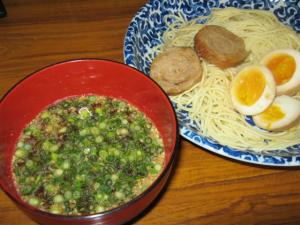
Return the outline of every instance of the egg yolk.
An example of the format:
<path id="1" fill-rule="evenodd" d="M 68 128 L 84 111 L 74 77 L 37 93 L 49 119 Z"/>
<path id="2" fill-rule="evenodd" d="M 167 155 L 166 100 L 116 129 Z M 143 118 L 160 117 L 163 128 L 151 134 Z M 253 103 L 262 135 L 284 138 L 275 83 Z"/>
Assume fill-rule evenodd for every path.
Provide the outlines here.
<path id="1" fill-rule="evenodd" d="M 261 115 L 261 119 L 267 122 L 269 122 L 271 123 L 279 120 L 283 118 L 284 118 L 285 114 L 281 109 L 281 107 L 275 104 L 273 104 L 264 111 Z"/>
<path id="2" fill-rule="evenodd" d="M 289 81 L 294 73 L 296 68 L 296 64 L 295 60 L 292 56 L 285 54 L 279 54 L 272 56 L 272 58 L 267 62 L 266 66 L 270 69 L 273 74 L 275 81 L 277 85 L 281 85 Z"/>
<path id="3" fill-rule="evenodd" d="M 257 69 L 250 69 L 252 70 L 247 70 L 243 72 L 240 74 L 236 84 L 235 93 L 238 100 L 241 104 L 249 106 L 252 105 L 259 99 L 263 92 L 265 88 L 266 82 L 263 75 L 261 71 Z"/>

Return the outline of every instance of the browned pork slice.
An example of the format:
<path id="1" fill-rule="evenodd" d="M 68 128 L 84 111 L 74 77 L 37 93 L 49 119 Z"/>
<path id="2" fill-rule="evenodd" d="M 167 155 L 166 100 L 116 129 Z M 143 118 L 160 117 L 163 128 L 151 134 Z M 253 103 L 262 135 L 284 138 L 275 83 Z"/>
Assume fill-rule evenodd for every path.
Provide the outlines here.
<path id="1" fill-rule="evenodd" d="M 172 95 L 176 95 L 181 93 L 189 89 L 201 80 L 202 76 L 202 66 L 200 61 L 196 53 L 192 48 L 184 47 L 174 47 L 164 51 L 157 56 L 153 61 L 151 67 L 150 76 L 165 90 L 167 94 Z"/>
<path id="2" fill-rule="evenodd" d="M 208 62 L 217 66 L 222 69 L 235 66 L 239 64 L 247 57 L 248 53 L 245 48 L 244 40 L 223 27 L 215 25 L 207 25 L 198 31 L 194 38 L 194 47 L 199 57 L 204 58 Z"/>

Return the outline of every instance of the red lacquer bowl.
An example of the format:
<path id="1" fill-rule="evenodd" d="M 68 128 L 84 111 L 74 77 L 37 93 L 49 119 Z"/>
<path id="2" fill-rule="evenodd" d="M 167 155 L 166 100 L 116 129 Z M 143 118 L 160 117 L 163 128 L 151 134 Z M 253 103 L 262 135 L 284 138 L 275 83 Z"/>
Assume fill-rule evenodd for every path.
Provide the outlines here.
<path id="1" fill-rule="evenodd" d="M 84 59 L 64 62 L 50 66 L 28 76 L 7 93 L 0 103 L 0 185 L 3 190 L 27 215 L 40 224 L 49 224 L 53 225 L 62 224 L 70 224 L 74 225 L 81 224 L 122 224 L 132 219 L 142 212 L 157 196 L 165 185 L 173 166 L 179 147 L 179 139 L 178 126 L 175 113 L 168 97 L 163 91 L 152 79 L 135 69 L 120 63 L 106 60 Z M 147 115 L 156 125 L 162 136 L 165 146 L 166 159 L 163 171 L 158 178 L 154 181 L 152 185 L 136 198 L 117 208 L 101 213 L 84 216 L 70 216 L 56 215 L 38 210 L 22 201 L 18 195 L 12 179 L 11 162 L 15 149 L 15 145 L 22 130 L 38 113 L 57 100 L 65 98 L 69 96 L 81 95 L 92 94 L 109 96 L 124 99 L 137 107 Z"/>

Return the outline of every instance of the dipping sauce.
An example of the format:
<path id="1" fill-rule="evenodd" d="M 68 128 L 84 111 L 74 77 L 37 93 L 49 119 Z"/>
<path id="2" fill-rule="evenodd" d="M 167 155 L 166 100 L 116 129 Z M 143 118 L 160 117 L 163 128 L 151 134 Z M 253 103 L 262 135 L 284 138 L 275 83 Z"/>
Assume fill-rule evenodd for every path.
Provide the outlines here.
<path id="1" fill-rule="evenodd" d="M 31 205 L 48 212 L 65 215 L 85 215 L 104 211 L 114 208 L 131 200 L 145 190 L 156 178 L 162 170 L 165 156 L 163 142 L 156 127 L 143 113 L 126 101 L 105 96 L 90 95 L 68 98 L 50 106 L 39 114 L 23 131 L 17 143 L 12 167 L 17 189 L 22 199 Z"/>

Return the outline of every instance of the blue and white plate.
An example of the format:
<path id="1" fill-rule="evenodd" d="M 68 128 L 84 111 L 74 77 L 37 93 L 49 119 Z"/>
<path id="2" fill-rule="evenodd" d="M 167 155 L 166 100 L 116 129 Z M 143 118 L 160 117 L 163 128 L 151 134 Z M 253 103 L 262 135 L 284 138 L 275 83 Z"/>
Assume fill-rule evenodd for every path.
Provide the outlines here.
<path id="1" fill-rule="evenodd" d="M 151 62 L 144 57 L 151 48 L 161 43 L 163 34 L 167 27 L 162 18 L 169 14 L 178 14 L 179 11 L 188 21 L 202 15 L 209 15 L 212 8 L 220 8 L 231 7 L 270 10 L 277 16 L 279 20 L 285 24 L 289 25 L 298 33 L 300 33 L 300 7 L 299 0 L 208 0 L 151 0 L 136 13 L 129 26 L 125 37 L 124 46 L 124 59 L 125 63 L 142 71 L 147 74 L 149 74 Z M 300 144 L 284 149 L 273 150 L 271 155 L 258 154 L 251 151 L 242 151 L 218 144 L 214 141 L 200 135 L 190 119 L 188 113 L 177 110 L 175 106 L 180 127 L 180 132 L 183 137 L 197 145 L 223 156 L 245 162 L 263 165 L 274 166 L 300 166 Z"/>

